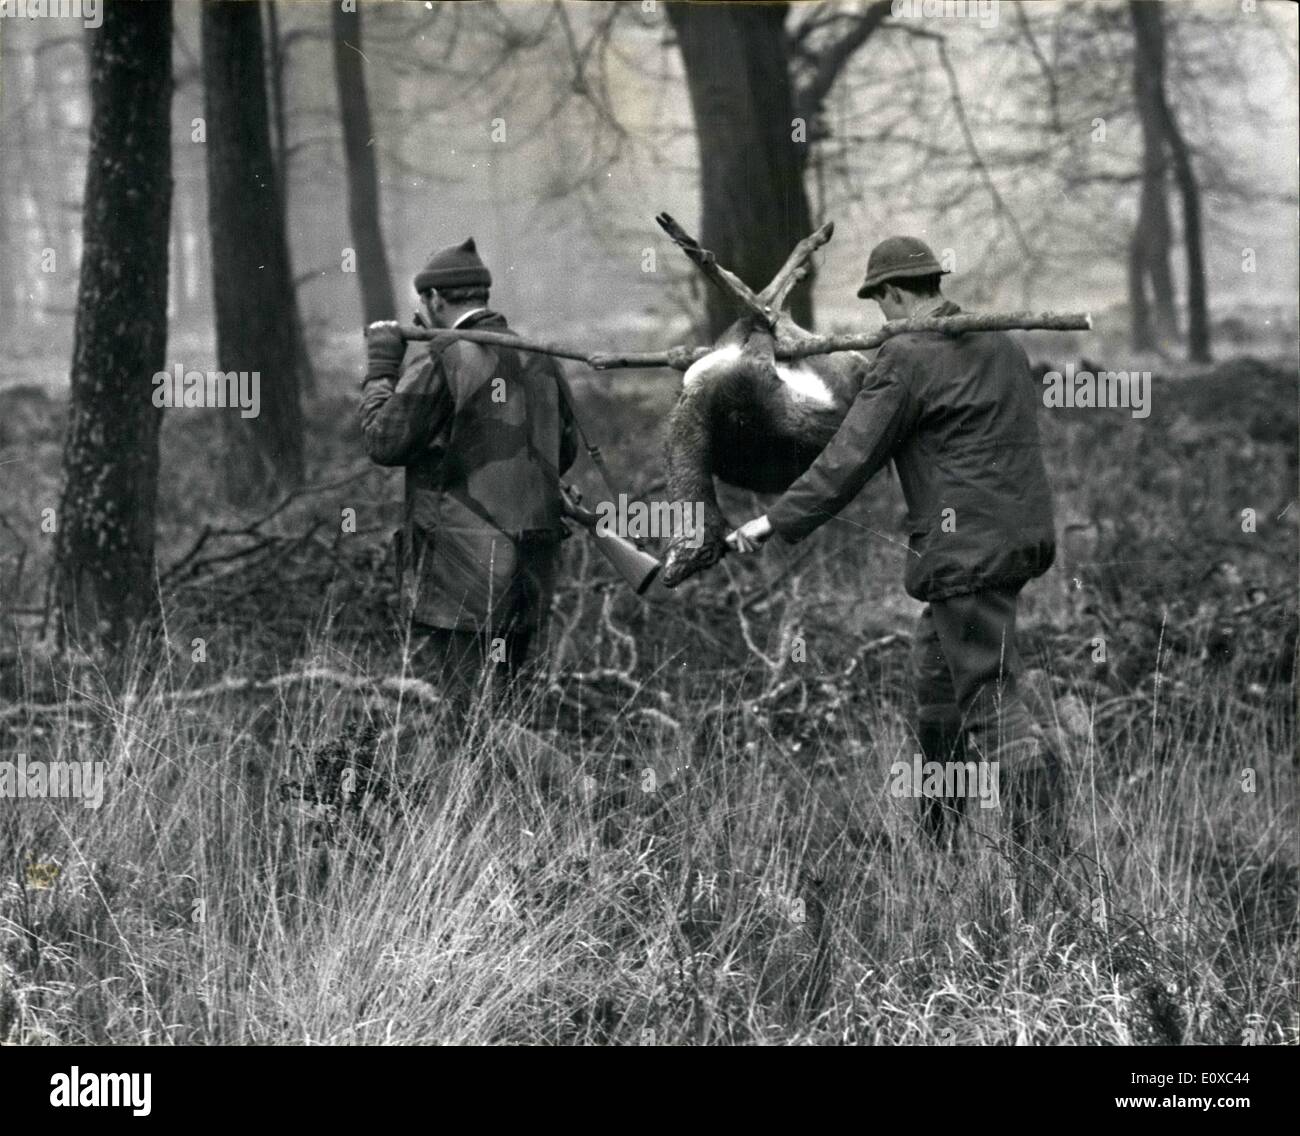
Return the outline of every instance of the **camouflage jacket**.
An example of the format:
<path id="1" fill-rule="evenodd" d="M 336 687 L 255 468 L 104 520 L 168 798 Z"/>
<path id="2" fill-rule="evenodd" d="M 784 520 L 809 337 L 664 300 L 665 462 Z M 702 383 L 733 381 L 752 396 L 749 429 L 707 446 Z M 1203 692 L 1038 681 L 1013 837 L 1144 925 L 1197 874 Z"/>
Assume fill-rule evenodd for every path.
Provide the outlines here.
<path id="1" fill-rule="evenodd" d="M 788 541 L 799 541 L 845 506 L 890 459 L 894 461 L 908 507 L 909 552 L 904 587 L 913 597 L 927 602 L 994 588 L 1017 587 L 1051 567 L 1055 553 L 1052 499 L 1043 460 L 1036 418 L 1039 395 L 1021 344 L 1003 331 L 948 335 L 915 332 L 886 340 L 873 362 L 856 399 L 830 444 L 767 513 L 775 532 Z M 948 301 L 931 314 L 948 317 L 961 310 Z"/>
<path id="2" fill-rule="evenodd" d="M 572 464 L 577 452 L 576 429 L 562 371 L 552 357 L 449 339 L 409 349 L 400 374 L 371 376 L 363 382 L 361 424 L 368 455 L 380 465 L 406 467 L 404 523 L 396 538 L 405 614 L 421 623 L 443 628 L 491 633 L 512 629 L 534 629 L 544 623 L 552 594 L 561 525 L 560 477 Z M 461 327 L 508 333 L 504 317 L 485 309 L 469 317 Z"/>

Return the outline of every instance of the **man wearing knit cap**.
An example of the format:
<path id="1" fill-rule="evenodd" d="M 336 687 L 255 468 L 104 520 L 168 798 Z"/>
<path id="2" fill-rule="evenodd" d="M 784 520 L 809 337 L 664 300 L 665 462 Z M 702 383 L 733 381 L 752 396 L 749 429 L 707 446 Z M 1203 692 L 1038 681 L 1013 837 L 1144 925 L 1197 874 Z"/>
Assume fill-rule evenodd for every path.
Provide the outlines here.
<path id="1" fill-rule="evenodd" d="M 833 439 L 809 468 L 767 512 L 729 535 L 729 546 L 750 553 L 774 532 L 790 543 L 803 539 L 848 504 L 883 466 L 893 460 L 907 502 L 909 543 L 903 584 L 910 595 L 926 603 L 913 642 L 912 665 L 918 705 L 917 741 L 926 763 L 966 762 L 968 737 L 979 760 L 999 763 L 1002 808 L 1009 814 L 1011 834 L 1021 844 L 1055 838 L 1059 830 L 1060 766 L 1033 722 L 1017 688 L 1016 616 L 1018 592 L 1052 565 L 1055 551 L 1052 503 L 1036 423 L 1038 396 L 1024 351 L 1012 336 L 994 331 L 958 335 L 914 333 L 895 336 L 882 344 L 863 381 L 859 394 Z M 927 245 L 914 237 L 891 237 L 873 248 L 859 298 L 874 299 L 887 320 L 952 316 L 961 310 L 939 291 L 943 270 Z M 923 801 L 923 819 L 933 835 L 941 835 L 946 817 L 956 821 L 965 802 L 934 797 Z"/>
<path id="2" fill-rule="evenodd" d="M 397 550 L 404 613 L 410 620 L 415 669 L 442 686 L 455 710 L 465 713 L 484 673 L 504 679 L 515 678 L 549 613 L 562 534 L 560 479 L 574 461 L 578 447 L 569 392 L 557 362 L 550 356 L 447 338 L 407 345 L 395 321 L 381 321 L 366 328 L 368 367 L 362 386 L 361 424 L 368 455 L 380 465 L 405 467 L 405 512 Z M 416 319 L 430 327 L 510 332 L 505 318 L 487 307 L 491 277 L 471 239 L 435 252 L 413 280 L 421 305 Z"/>

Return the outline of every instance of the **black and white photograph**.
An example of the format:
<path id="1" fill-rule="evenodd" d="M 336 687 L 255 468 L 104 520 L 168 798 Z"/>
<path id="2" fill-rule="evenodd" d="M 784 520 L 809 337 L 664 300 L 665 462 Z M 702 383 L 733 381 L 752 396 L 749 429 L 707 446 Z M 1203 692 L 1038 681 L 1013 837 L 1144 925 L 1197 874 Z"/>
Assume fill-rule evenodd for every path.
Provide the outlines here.
<path id="1" fill-rule="evenodd" d="M 1091 1052 L 1111 1070 L 1079 1104 L 1103 1117 L 1241 1113 L 1264 1088 L 1254 1062 L 1300 1042 L 1296 700 L 1300 443 L 1300 7 L 1282 0 L 828 0 L 783 3 L 533 0 L 0 0 L 0 1048 L 45 1062 L 21 1092 L 42 1115 L 166 1117 L 164 1052 L 203 1084 L 277 1075 L 259 1049 L 356 1052 L 355 1077 L 389 1067 L 369 1047 L 867 1047 L 902 1051 L 875 1072 L 958 1069 L 982 1050 L 1053 1049 L 1074 1085 L 1027 1078 L 1021 1099 L 1069 1109 Z M 1014 1083 L 1019 1054 L 977 1066 Z"/>

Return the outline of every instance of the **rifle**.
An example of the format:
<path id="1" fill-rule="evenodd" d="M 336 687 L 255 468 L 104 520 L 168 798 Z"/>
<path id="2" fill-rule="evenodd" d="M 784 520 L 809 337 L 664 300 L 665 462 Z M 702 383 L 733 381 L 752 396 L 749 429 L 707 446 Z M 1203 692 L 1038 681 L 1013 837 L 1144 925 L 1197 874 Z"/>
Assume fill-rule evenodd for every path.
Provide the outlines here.
<path id="1" fill-rule="evenodd" d="M 595 541 L 597 548 L 615 570 L 638 596 L 643 595 L 655 580 L 661 567 L 660 562 L 653 556 L 643 551 L 632 541 L 602 526 L 596 513 L 581 506 L 579 492 L 575 487 L 561 485 L 564 516 L 572 520 L 590 534 Z"/>

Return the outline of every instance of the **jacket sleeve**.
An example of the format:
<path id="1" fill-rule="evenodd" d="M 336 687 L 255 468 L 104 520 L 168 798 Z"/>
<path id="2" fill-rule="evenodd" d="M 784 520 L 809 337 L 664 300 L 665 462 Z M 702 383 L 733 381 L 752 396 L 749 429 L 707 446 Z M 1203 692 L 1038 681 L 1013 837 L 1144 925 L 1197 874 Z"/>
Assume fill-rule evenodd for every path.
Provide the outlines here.
<path id="1" fill-rule="evenodd" d="M 892 357 L 885 345 L 877 355 L 852 406 L 831 441 L 804 474 L 779 499 L 766 514 L 775 532 L 789 543 L 800 541 L 846 506 L 888 461 L 915 421 L 916 412 L 905 363 Z"/>
<path id="2" fill-rule="evenodd" d="M 577 424 L 574 416 L 572 391 L 560 366 L 555 364 L 556 379 L 559 390 L 560 429 L 560 440 L 558 473 L 562 476 L 571 468 L 578 455 L 579 443 Z"/>
<path id="3" fill-rule="evenodd" d="M 407 465 L 422 453 L 438 435 L 454 411 L 454 402 L 441 359 L 425 355 L 411 362 L 399 380 L 395 374 L 372 376 L 364 380 L 360 417 L 366 451 L 372 460 L 383 466 Z"/>

